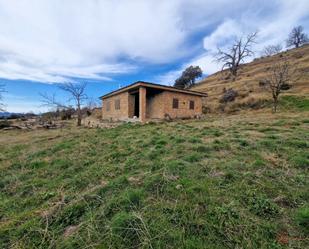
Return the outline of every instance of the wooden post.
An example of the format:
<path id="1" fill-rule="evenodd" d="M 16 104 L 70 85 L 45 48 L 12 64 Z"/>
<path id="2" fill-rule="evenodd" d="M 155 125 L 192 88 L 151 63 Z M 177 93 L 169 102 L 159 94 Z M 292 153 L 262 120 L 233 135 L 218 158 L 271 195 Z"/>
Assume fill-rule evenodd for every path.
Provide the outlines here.
<path id="1" fill-rule="evenodd" d="M 139 118 L 142 123 L 144 123 L 146 120 L 146 88 L 142 86 L 139 89 Z"/>

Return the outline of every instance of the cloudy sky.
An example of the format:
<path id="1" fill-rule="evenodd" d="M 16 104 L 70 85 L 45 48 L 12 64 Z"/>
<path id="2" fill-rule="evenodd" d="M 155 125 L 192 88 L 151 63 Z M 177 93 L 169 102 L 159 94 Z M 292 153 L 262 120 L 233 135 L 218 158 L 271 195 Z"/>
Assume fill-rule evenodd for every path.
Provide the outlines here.
<path id="1" fill-rule="evenodd" d="M 198 65 L 203 69 L 205 76 L 218 70 L 221 66 L 212 60 L 218 46 L 224 47 L 231 43 L 235 37 L 259 30 L 258 42 L 255 48 L 257 57 L 265 45 L 280 43 L 284 46 L 286 37 L 294 25 L 302 25 L 309 34 L 309 0 L 232 0 L 86 0 L 0 0 L 0 83 L 5 83 L 7 92 L 3 95 L 7 110 L 13 112 L 42 111 L 39 93 L 56 93 L 60 99 L 66 97 L 57 89 L 57 85 L 66 82 L 88 82 L 87 92 L 89 97 L 94 98 L 138 80 L 147 81 L 170 85 L 180 74 L 183 69 L 190 65 Z"/>

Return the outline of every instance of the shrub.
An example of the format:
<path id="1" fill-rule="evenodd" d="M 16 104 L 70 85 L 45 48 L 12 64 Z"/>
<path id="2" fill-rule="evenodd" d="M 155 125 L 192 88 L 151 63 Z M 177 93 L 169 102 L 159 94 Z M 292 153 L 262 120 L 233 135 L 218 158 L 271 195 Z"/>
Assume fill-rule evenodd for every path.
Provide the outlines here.
<path id="1" fill-rule="evenodd" d="M 237 96 L 238 96 L 238 93 L 235 89 L 234 91 L 231 87 L 231 89 L 226 90 L 220 100 L 220 103 L 225 103 L 234 101 Z"/>
<path id="2" fill-rule="evenodd" d="M 291 85 L 286 83 L 281 85 L 281 90 L 289 90 L 291 87 Z"/>
<path id="3" fill-rule="evenodd" d="M 267 80 L 263 79 L 259 81 L 259 85 L 260 87 L 264 87 L 268 85 L 270 83 L 269 80 Z"/>

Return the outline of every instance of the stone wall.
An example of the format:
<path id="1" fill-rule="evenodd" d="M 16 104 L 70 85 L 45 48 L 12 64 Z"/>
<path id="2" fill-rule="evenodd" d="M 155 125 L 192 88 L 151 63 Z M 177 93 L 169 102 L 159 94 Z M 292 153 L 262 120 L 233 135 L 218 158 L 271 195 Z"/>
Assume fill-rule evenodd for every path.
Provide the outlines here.
<path id="1" fill-rule="evenodd" d="M 197 115 L 201 115 L 202 113 L 202 97 L 194 95 L 165 91 L 164 93 L 163 91 L 164 107 L 164 113 L 163 115 L 167 114 L 172 118 L 187 118 L 192 117 L 192 118 Z M 178 109 L 174 109 L 173 106 L 173 98 L 177 98 L 179 101 Z M 190 101 L 194 101 L 194 108 L 193 110 L 189 108 L 190 102 Z"/>
<path id="2" fill-rule="evenodd" d="M 164 117 L 164 106 L 165 102 L 163 92 L 162 93 L 156 94 L 152 96 L 148 97 L 146 102 L 147 106 L 146 110 L 147 110 L 146 114 L 146 118 L 149 119 L 163 119 Z"/>
<path id="3" fill-rule="evenodd" d="M 129 94 L 128 92 L 124 92 L 110 97 L 103 100 L 102 107 L 102 119 L 105 120 L 111 120 L 115 121 L 120 120 L 124 120 L 128 118 L 129 106 L 128 104 Z M 120 100 L 120 109 L 115 109 L 115 101 L 118 101 L 116 100 Z M 109 102 L 110 108 L 108 111 L 107 108 Z"/>
<path id="4" fill-rule="evenodd" d="M 141 87 L 139 90 L 139 100 L 141 112 L 144 110 L 144 115 L 140 113 L 140 120 L 143 121 L 151 119 L 164 119 L 167 115 L 171 118 L 192 118 L 196 116 L 202 114 L 202 97 L 194 95 L 169 91 L 164 91 L 160 93 L 152 95 L 147 97 L 145 103 L 145 93 L 147 96 L 147 88 Z M 126 120 L 133 117 L 134 111 L 134 96 L 127 92 L 118 94 L 103 100 L 102 117 L 105 120 L 110 120 L 114 121 L 121 120 Z M 178 109 L 173 108 L 173 101 L 174 97 L 178 99 Z M 118 111 L 115 107 L 115 102 L 120 100 L 120 108 Z M 194 101 L 194 109 L 190 109 L 190 101 Z M 110 110 L 107 110 L 108 102 L 110 103 Z"/>

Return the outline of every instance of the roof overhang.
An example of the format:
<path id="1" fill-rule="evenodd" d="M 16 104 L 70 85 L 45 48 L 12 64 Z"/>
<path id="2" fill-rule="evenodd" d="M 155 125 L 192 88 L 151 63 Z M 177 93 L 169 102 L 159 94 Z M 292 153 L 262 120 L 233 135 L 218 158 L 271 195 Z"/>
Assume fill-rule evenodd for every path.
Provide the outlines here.
<path id="1" fill-rule="evenodd" d="M 100 97 L 100 99 L 104 99 L 121 93 L 128 91 L 135 88 L 141 87 L 145 87 L 163 90 L 168 91 L 181 93 L 199 96 L 202 97 L 206 97 L 208 96 L 207 93 L 203 93 L 201 92 L 183 89 L 176 88 L 174 87 L 168 86 L 152 83 L 140 81 L 138 81 L 134 83 L 127 86 L 111 92 Z"/>

